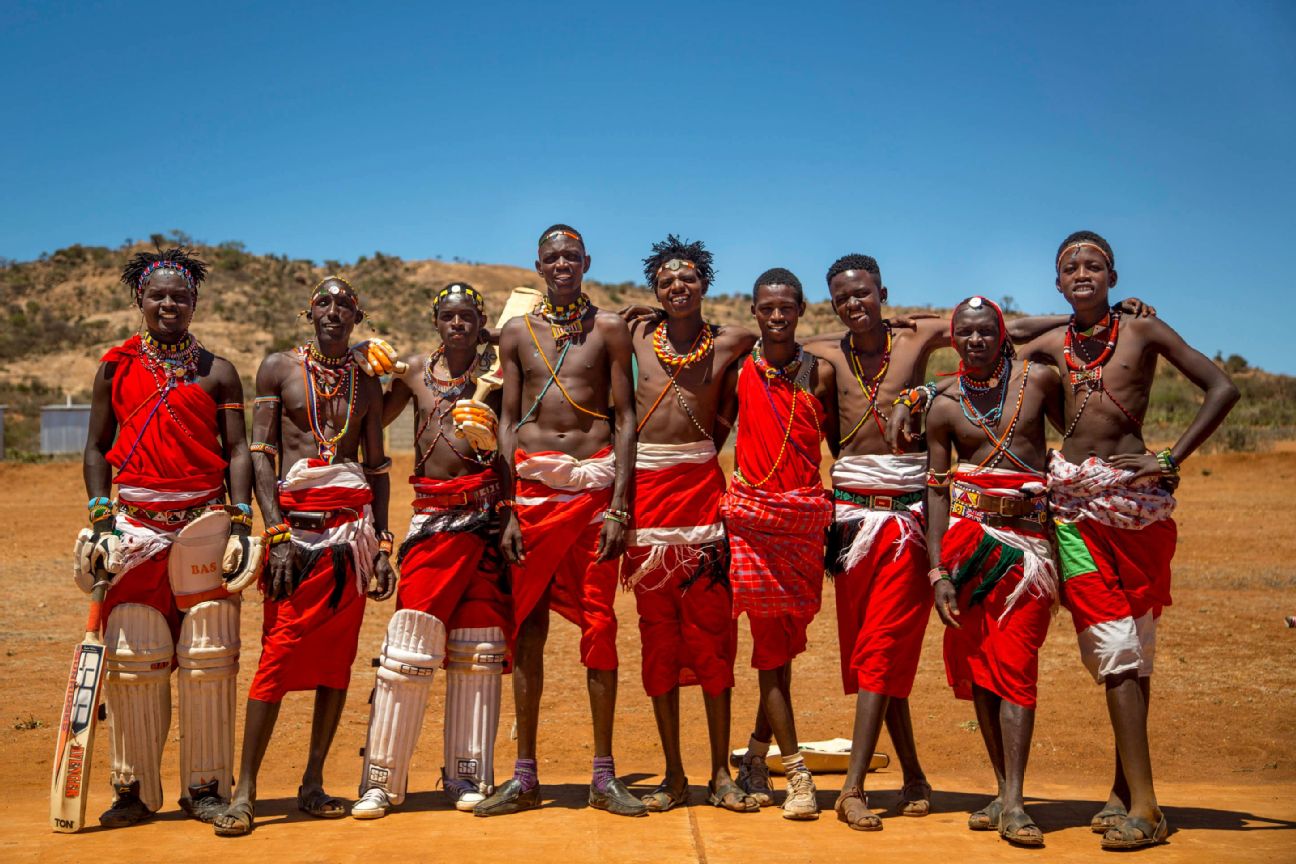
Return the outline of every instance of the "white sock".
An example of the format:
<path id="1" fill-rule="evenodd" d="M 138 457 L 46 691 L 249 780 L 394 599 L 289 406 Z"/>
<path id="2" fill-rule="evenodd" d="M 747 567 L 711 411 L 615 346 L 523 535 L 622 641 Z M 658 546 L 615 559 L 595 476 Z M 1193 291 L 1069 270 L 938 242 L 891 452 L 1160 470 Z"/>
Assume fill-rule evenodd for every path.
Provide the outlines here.
<path id="1" fill-rule="evenodd" d="M 798 749 L 794 754 L 781 756 L 781 760 L 783 764 L 785 772 L 789 776 L 794 773 L 800 771 L 807 771 L 801 751 Z"/>

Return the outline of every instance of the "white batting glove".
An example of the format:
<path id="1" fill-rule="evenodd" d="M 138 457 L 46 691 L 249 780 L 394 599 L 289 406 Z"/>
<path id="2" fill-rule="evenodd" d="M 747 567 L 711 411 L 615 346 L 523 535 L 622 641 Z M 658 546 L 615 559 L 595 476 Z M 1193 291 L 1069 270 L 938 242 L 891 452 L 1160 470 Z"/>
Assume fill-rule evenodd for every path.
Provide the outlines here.
<path id="1" fill-rule="evenodd" d="M 458 400 L 452 410 L 452 417 L 456 427 L 456 434 L 460 437 L 466 438 L 478 452 L 494 452 L 498 447 L 497 438 L 498 418 L 494 411 L 483 402 L 475 400 Z"/>
<path id="2" fill-rule="evenodd" d="M 261 537 L 231 533 L 223 557 L 222 567 L 226 590 L 231 594 L 237 594 L 258 581 L 265 559 Z"/>
<path id="3" fill-rule="evenodd" d="M 360 368 L 368 375 L 375 377 L 388 374 L 402 374 L 408 370 L 408 365 L 398 359 L 398 355 L 394 347 L 384 340 L 375 338 L 363 341 L 350 348 L 351 352 Z"/>

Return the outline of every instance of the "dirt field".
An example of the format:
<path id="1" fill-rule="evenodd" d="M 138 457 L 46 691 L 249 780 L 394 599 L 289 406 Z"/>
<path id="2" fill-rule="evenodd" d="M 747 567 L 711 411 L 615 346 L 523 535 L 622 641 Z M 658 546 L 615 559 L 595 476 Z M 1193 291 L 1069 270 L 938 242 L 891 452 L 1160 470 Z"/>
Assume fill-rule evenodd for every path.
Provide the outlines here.
<path id="1" fill-rule="evenodd" d="M 46 822 L 50 762 L 68 662 L 84 616 L 85 599 L 69 579 L 71 538 L 85 517 L 79 463 L 37 465 L 0 465 L 0 569 L 11 600 L 0 609 L 0 780 L 11 799 L 10 815 L 0 828 L 0 860 L 54 861 L 123 858 L 130 842 L 157 858 L 221 854 L 282 861 L 345 861 L 441 853 L 458 859 L 465 844 L 530 860 L 678 861 L 841 860 L 847 855 L 903 853 L 925 859 L 1010 860 L 1028 853 L 963 828 L 966 812 L 981 804 L 991 781 L 969 703 L 956 703 L 946 685 L 940 657 L 940 624 L 932 616 L 912 705 L 921 756 L 936 791 L 933 815 L 923 820 L 885 817 L 882 834 L 855 834 L 827 815 L 816 824 L 788 824 L 771 811 L 745 817 L 719 812 L 701 803 L 707 741 L 698 691 L 685 691 L 686 761 L 694 777 L 694 807 L 640 820 L 619 820 L 583 807 L 591 747 L 576 628 L 559 622 L 553 627 L 540 737 L 540 777 L 552 799 L 542 811 L 487 822 L 453 812 L 433 790 L 440 766 L 442 677 L 438 677 L 410 781 L 411 797 L 401 812 L 377 823 L 318 823 L 296 812 L 292 799 L 304 762 L 310 695 L 290 694 L 263 770 L 258 831 L 243 841 L 216 841 L 208 827 L 184 819 L 172 803 L 151 823 L 120 832 L 91 829 L 75 837 L 50 834 Z M 1296 767 L 1296 630 L 1284 628 L 1283 615 L 1296 613 L 1296 523 L 1285 509 L 1296 474 L 1296 448 L 1267 454 L 1203 456 L 1189 462 L 1181 491 L 1175 601 L 1160 630 L 1152 724 L 1159 792 L 1175 831 L 1169 845 L 1145 855 L 1149 860 L 1296 861 Z M 1032 812 L 1046 833 L 1050 861 L 1088 860 L 1099 840 L 1083 827 L 1110 783 L 1111 739 L 1101 692 L 1087 677 L 1077 658 L 1073 625 L 1062 611 L 1041 654 L 1040 706 L 1027 785 Z M 841 694 L 832 589 L 828 586 L 807 654 L 797 662 L 795 694 L 800 731 L 807 740 L 849 735 L 854 703 Z M 641 789 L 655 785 L 661 762 L 651 711 L 638 681 L 639 647 L 631 597 L 620 597 L 622 668 L 616 751 L 619 773 Z M 328 766 L 329 788 L 338 795 L 354 795 L 372 672 L 363 658 L 354 666 L 351 697 Z M 744 624 L 733 740 L 744 743 L 754 709 L 755 685 Z M 259 597 L 249 592 L 244 606 L 241 687 L 245 693 L 258 655 Z M 98 739 L 88 822 L 109 804 L 106 732 Z M 376 654 L 391 603 L 370 608 L 361 637 L 360 658 Z M 892 807 L 901 780 L 894 769 L 869 776 L 875 809 Z M 514 756 L 507 736 L 512 707 L 507 685 L 496 772 L 507 777 Z M 175 802 L 176 732 L 173 727 L 164 766 L 168 801 Z M 830 809 L 840 777 L 820 776 L 820 805 Z M 397 483 L 392 514 L 407 513 L 408 487 Z"/>

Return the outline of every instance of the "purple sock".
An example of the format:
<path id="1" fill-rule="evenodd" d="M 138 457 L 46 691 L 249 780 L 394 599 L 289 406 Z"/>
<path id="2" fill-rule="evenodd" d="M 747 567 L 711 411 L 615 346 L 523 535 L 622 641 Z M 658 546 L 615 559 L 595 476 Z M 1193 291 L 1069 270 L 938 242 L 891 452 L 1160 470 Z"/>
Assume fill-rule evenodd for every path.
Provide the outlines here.
<path id="1" fill-rule="evenodd" d="M 593 776 L 592 785 L 601 792 L 606 792 L 607 784 L 616 778 L 613 756 L 593 757 Z"/>
<path id="2" fill-rule="evenodd" d="M 530 791 L 538 787 L 537 762 L 535 759 L 519 759 L 515 761 L 515 770 L 514 777 L 522 786 L 524 791 Z"/>

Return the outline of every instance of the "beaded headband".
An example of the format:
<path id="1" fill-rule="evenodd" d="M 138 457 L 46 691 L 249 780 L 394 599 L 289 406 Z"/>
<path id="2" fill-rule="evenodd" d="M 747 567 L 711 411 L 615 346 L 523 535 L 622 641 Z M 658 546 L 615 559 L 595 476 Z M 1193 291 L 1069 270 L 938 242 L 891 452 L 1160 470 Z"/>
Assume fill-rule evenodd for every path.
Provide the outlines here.
<path id="1" fill-rule="evenodd" d="M 484 297 L 471 286 L 465 283 L 453 283 L 441 289 L 433 300 L 432 309 L 435 316 L 444 301 L 456 297 L 465 297 L 472 302 L 479 314 L 484 313 Z"/>
<path id="2" fill-rule="evenodd" d="M 555 229 L 542 236 L 538 245 L 542 245 L 549 240 L 559 236 L 566 236 L 575 240 L 583 244 L 583 238 L 577 233 L 562 229 Z"/>
<path id="3" fill-rule="evenodd" d="M 663 270 L 668 270 L 674 273 L 686 267 L 690 269 L 696 270 L 697 266 L 694 262 L 684 259 L 669 259 L 658 268 L 658 275 Z"/>
<path id="4" fill-rule="evenodd" d="M 1109 269 L 1113 268 L 1114 264 L 1110 255 L 1103 247 L 1092 241 L 1084 240 L 1077 240 L 1065 246 L 1059 253 L 1055 265 L 1055 269 L 1060 271 L 1061 262 L 1066 253 L 1073 249 L 1078 252 L 1080 248 L 1088 247 L 1098 251 L 1106 261 Z"/>
<path id="5" fill-rule="evenodd" d="M 149 264 L 139 278 L 136 287 L 137 300 L 141 297 L 144 286 L 155 271 L 162 270 L 170 270 L 177 273 L 184 278 L 190 289 L 196 296 L 197 287 L 193 277 L 189 270 L 176 262 L 168 260 L 159 260 Z"/>
<path id="6" fill-rule="evenodd" d="M 342 276 L 335 274 L 326 277 L 318 282 L 312 291 L 311 296 L 312 300 L 322 294 L 337 296 L 345 293 L 352 297 L 358 309 L 360 305 L 360 298 L 351 283 Z M 330 283 L 340 283 L 342 287 L 337 284 L 327 284 Z"/>

